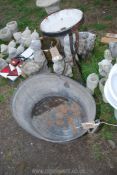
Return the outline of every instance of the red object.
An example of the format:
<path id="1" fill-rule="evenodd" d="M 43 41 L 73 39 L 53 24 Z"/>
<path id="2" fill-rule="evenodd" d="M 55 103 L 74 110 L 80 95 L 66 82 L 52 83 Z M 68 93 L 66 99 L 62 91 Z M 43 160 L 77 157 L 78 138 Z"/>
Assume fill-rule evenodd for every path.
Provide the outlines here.
<path id="1" fill-rule="evenodd" d="M 8 66 L 4 68 L 0 71 L 2 73 L 9 73 L 10 71 L 10 67 Z"/>
<path id="2" fill-rule="evenodd" d="M 10 63 L 11 65 L 16 66 L 20 63 L 20 60 L 16 58 L 13 58 Z"/>
<path id="3" fill-rule="evenodd" d="M 20 60 L 20 61 L 17 66 L 19 67 L 23 67 L 22 66 L 24 62 L 25 61 Z"/>
<path id="4" fill-rule="evenodd" d="M 18 76 L 18 74 L 17 69 L 14 69 L 16 70 L 10 71 L 9 72 L 8 76 Z"/>

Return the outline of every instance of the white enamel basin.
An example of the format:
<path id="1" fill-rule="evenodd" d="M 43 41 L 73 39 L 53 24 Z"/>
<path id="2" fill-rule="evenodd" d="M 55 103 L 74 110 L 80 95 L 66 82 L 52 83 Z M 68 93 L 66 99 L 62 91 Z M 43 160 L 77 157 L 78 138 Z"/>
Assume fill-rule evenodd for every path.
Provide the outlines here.
<path id="1" fill-rule="evenodd" d="M 83 17 L 83 12 L 77 9 L 64 9 L 66 10 L 62 10 L 58 12 L 54 13 L 50 15 L 42 21 L 41 25 L 40 26 L 42 32 L 47 33 L 59 33 L 70 29 L 81 21 Z"/>

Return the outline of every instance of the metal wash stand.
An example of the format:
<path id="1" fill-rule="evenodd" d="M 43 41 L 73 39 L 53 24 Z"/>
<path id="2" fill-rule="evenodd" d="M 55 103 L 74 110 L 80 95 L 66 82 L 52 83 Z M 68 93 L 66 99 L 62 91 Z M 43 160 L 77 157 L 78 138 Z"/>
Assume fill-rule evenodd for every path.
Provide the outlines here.
<path id="1" fill-rule="evenodd" d="M 65 36 L 69 35 L 69 41 L 71 52 L 72 53 L 73 63 L 76 64 L 76 60 L 75 57 L 76 57 L 78 52 L 79 38 L 79 33 L 78 31 L 80 26 L 83 22 L 84 17 L 83 16 L 83 12 L 77 9 L 64 9 L 66 10 L 62 10 L 49 15 L 43 20 L 40 26 L 40 28 L 44 36 L 51 37 L 55 37 L 59 39 L 62 47 L 64 47 L 64 40 Z M 75 45 L 74 42 L 74 33 L 75 35 Z M 77 65 L 79 68 L 79 65 L 77 61 Z"/>

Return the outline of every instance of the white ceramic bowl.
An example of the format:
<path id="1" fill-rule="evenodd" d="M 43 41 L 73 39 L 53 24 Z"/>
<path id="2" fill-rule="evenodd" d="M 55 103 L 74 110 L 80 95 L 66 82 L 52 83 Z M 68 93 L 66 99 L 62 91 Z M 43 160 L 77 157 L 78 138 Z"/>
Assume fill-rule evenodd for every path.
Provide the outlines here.
<path id="1" fill-rule="evenodd" d="M 109 80 L 107 80 L 107 81 L 104 88 L 104 93 L 107 100 L 110 104 L 111 106 L 117 110 L 117 102 L 113 97 L 112 95 L 109 87 L 110 87 L 109 84 Z"/>
<path id="2" fill-rule="evenodd" d="M 117 102 L 117 64 L 115 64 L 112 69 L 109 75 L 108 82 L 108 87 L 111 94 L 114 100 L 115 99 Z"/>

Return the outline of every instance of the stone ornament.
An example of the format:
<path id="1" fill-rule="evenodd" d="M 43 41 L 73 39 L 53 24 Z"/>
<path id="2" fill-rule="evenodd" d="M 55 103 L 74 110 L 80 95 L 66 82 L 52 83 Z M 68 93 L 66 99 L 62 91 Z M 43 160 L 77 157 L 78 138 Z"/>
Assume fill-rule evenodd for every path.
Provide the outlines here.
<path id="1" fill-rule="evenodd" d="M 24 44 L 25 47 L 29 47 L 31 43 L 31 31 L 27 26 L 26 28 L 22 34 L 21 39 L 21 43 Z"/>
<path id="2" fill-rule="evenodd" d="M 94 91 L 97 87 L 99 82 L 99 78 L 97 74 L 95 73 L 90 74 L 87 78 L 87 80 L 86 85 L 88 89 L 89 89 L 92 94 L 94 94 Z"/>
<path id="3" fill-rule="evenodd" d="M 21 32 L 17 32 L 13 34 L 14 39 L 15 39 L 17 44 L 20 44 L 21 42 L 22 33 Z"/>
<path id="4" fill-rule="evenodd" d="M 60 56 L 55 56 L 57 57 L 53 57 L 52 60 L 54 64 L 53 65 L 53 69 L 56 74 L 62 75 L 64 70 L 64 61 L 62 57 Z"/>
<path id="5" fill-rule="evenodd" d="M 109 49 L 106 49 L 104 52 L 104 57 L 107 61 L 108 60 L 112 62 L 113 59 L 111 53 Z"/>
<path id="6" fill-rule="evenodd" d="M 117 42 L 110 42 L 109 44 L 109 48 L 113 58 L 117 58 Z"/>
<path id="7" fill-rule="evenodd" d="M 42 45 L 41 46 L 41 41 L 39 40 L 32 40 L 30 45 L 31 49 L 33 49 L 36 53 L 36 51 L 40 50 Z"/>
<path id="8" fill-rule="evenodd" d="M 39 34 L 35 29 L 34 31 L 31 35 L 31 39 L 34 40 L 39 40 Z"/>
<path id="9" fill-rule="evenodd" d="M 23 65 L 21 69 L 23 73 L 29 76 L 38 72 L 39 72 L 39 71 L 41 68 L 42 67 L 33 60 L 30 61 L 26 61 Z"/>
<path id="10" fill-rule="evenodd" d="M 34 52 L 34 61 L 42 67 L 44 63 L 46 60 L 46 58 L 42 50 L 41 50 Z"/>
<path id="11" fill-rule="evenodd" d="M 100 78 L 99 84 L 99 88 L 102 95 L 102 96 L 104 103 L 108 103 L 108 101 L 106 99 L 104 92 L 104 87 L 107 80 L 106 78 L 102 78 L 101 80 Z"/>
<path id="12" fill-rule="evenodd" d="M 22 34 L 23 37 L 27 37 L 31 35 L 31 29 L 30 31 L 29 27 L 26 27 L 23 33 Z"/>
<path id="13" fill-rule="evenodd" d="M 8 45 L 8 47 L 16 47 L 16 42 L 14 40 L 10 41 L 10 43 Z"/>
<path id="14" fill-rule="evenodd" d="M 96 35 L 92 33 L 88 32 L 79 32 L 79 43 L 78 54 L 82 56 L 82 58 L 84 58 L 88 57 L 90 53 L 91 53 L 94 48 L 96 37 Z"/>
<path id="15" fill-rule="evenodd" d="M 17 49 L 17 55 L 19 55 L 23 53 L 25 49 L 23 45 L 21 44 Z"/>
<path id="16" fill-rule="evenodd" d="M 52 56 L 52 60 L 54 64 L 53 65 L 53 69 L 55 73 L 60 75 L 63 74 L 65 64 L 64 63 L 63 57 L 61 56 L 57 48 L 58 47 L 52 47 L 50 50 L 50 52 Z"/>
<path id="17" fill-rule="evenodd" d="M 49 14 L 53 13 L 60 10 L 60 5 L 59 4 L 60 0 L 36 0 L 36 4 L 37 6 L 45 8 L 46 12 Z"/>
<path id="18" fill-rule="evenodd" d="M 1 53 L 4 54 L 8 54 L 8 46 L 4 44 L 1 44 Z"/>
<path id="19" fill-rule="evenodd" d="M 6 27 L 0 30 L 0 40 L 7 42 L 9 42 L 11 40 L 12 36 L 12 34 L 10 30 Z"/>
<path id="20" fill-rule="evenodd" d="M 17 32 L 18 30 L 18 25 L 16 21 L 10 21 L 12 22 L 8 22 L 6 25 L 6 27 L 10 30 L 12 34 Z"/>
<path id="21" fill-rule="evenodd" d="M 64 74 L 65 76 L 72 77 L 73 76 L 72 67 L 69 63 L 65 63 L 65 67 Z"/>
<path id="22" fill-rule="evenodd" d="M 6 61 L 4 59 L 0 58 L 0 70 L 1 70 L 7 66 L 8 65 Z"/>
<path id="23" fill-rule="evenodd" d="M 9 54 L 8 58 L 13 58 L 17 56 L 17 49 L 13 47 L 9 47 L 8 50 L 8 54 Z"/>
<path id="24" fill-rule="evenodd" d="M 104 59 L 102 61 L 98 63 L 99 67 L 99 74 L 104 77 L 108 77 L 110 71 L 113 65 L 112 64 L 110 60 Z"/>

